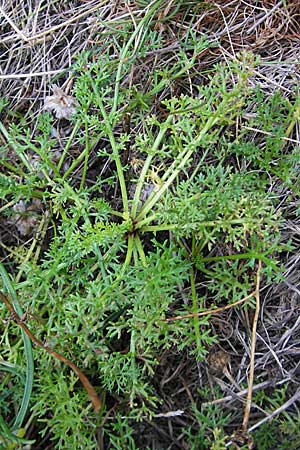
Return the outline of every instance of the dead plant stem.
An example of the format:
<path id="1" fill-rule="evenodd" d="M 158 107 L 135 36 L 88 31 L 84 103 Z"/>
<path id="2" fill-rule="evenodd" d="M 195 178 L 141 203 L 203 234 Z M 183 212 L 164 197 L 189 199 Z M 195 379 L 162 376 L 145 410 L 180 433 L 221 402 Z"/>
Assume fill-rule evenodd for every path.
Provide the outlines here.
<path id="1" fill-rule="evenodd" d="M 238 305 L 243 303 L 247 300 L 255 296 L 255 291 L 253 292 L 247 296 L 231 304 L 226 305 L 226 306 L 204 311 L 197 313 L 191 313 L 184 315 L 172 317 L 165 319 L 165 322 L 170 322 L 180 320 L 188 319 L 197 316 L 199 317 L 219 313 L 232 308 Z"/>
<path id="2" fill-rule="evenodd" d="M 19 316 L 15 310 L 13 306 L 4 294 L 0 291 L 0 297 L 3 302 L 4 303 L 16 322 L 22 329 L 30 339 L 35 345 L 41 348 L 54 357 L 64 363 L 72 369 L 79 379 L 86 390 L 89 398 L 93 405 L 95 412 L 99 412 L 101 406 L 101 401 L 98 396 L 94 388 L 84 373 L 71 361 L 69 359 L 53 350 L 33 335 L 33 334 L 25 324 L 23 320 Z"/>
<path id="3" fill-rule="evenodd" d="M 255 357 L 256 337 L 256 333 L 259 314 L 260 308 L 260 297 L 259 292 L 260 284 L 261 266 L 261 262 L 259 259 L 258 266 L 256 284 L 255 294 L 256 302 L 256 307 L 253 321 L 251 343 L 250 368 L 249 378 L 248 385 L 248 391 L 247 395 L 243 421 L 242 428 L 245 432 L 248 429 L 249 419 L 251 407 L 253 390 L 254 378 L 254 363 Z"/>

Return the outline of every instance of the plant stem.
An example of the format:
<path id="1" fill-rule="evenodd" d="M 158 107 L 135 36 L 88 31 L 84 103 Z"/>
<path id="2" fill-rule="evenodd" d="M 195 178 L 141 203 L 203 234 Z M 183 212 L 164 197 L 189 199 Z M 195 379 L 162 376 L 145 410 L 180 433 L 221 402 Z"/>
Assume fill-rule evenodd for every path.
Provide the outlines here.
<path id="1" fill-rule="evenodd" d="M 195 280 L 195 273 L 193 268 L 191 268 L 190 271 L 190 277 L 191 289 L 193 306 L 194 320 L 194 325 L 196 338 L 197 346 L 200 344 L 200 339 L 199 324 L 197 312 L 198 308 L 197 300 L 197 296 Z"/>
<path id="2" fill-rule="evenodd" d="M 268 257 L 261 253 L 254 252 L 250 252 L 248 253 L 243 253 L 231 255 L 227 255 L 211 257 L 204 257 L 200 260 L 204 262 L 215 261 L 230 260 L 251 259 L 256 259 L 260 261 L 264 262 L 270 266 L 275 270 L 276 270 L 276 265 Z"/>
<path id="3" fill-rule="evenodd" d="M 148 198 L 145 203 L 137 218 L 137 222 L 144 218 L 157 202 L 172 183 L 177 176 L 184 167 L 194 152 L 196 147 L 199 145 L 204 136 L 210 128 L 218 122 L 218 115 L 209 118 L 205 126 L 201 131 L 198 136 L 193 143 L 191 149 L 184 149 L 168 170 L 166 174 L 162 178 L 163 182 L 170 172 L 172 172 L 169 177 L 161 187 L 154 195 L 152 198 Z M 203 154 L 202 159 L 204 160 L 208 152 L 208 148 Z"/>
<path id="4" fill-rule="evenodd" d="M 137 210 L 141 193 L 145 178 L 149 169 L 151 163 L 168 128 L 168 126 L 171 122 L 174 116 L 169 115 L 163 127 L 159 132 L 152 147 L 151 152 L 147 157 L 144 163 L 143 168 L 139 177 L 136 188 L 132 205 L 131 215 L 134 219 L 136 216 Z"/>
<path id="5" fill-rule="evenodd" d="M 70 135 L 66 144 L 63 152 L 57 165 L 58 172 L 59 172 L 61 168 L 69 149 L 73 141 L 75 136 L 79 129 L 81 124 L 81 119 L 78 119 Z"/>
<path id="6" fill-rule="evenodd" d="M 84 160 L 84 164 L 82 172 L 81 183 L 80 181 L 80 186 L 79 190 L 82 191 L 85 181 L 87 172 L 89 156 L 89 140 L 88 129 L 88 125 L 89 124 L 85 123 L 85 141 Z"/>
<path id="7" fill-rule="evenodd" d="M 247 395 L 245 408 L 243 421 L 242 428 L 245 432 L 248 429 L 249 419 L 251 407 L 253 390 L 254 378 L 254 369 L 255 355 L 256 337 L 257 325 L 259 316 L 260 308 L 260 283 L 261 269 L 262 265 L 260 260 L 258 264 L 257 276 L 255 294 L 256 302 L 256 307 L 253 321 L 251 341 L 250 367 L 249 379 L 248 384 L 248 391 Z"/>
<path id="8" fill-rule="evenodd" d="M 135 238 L 135 245 L 139 255 L 141 261 L 143 265 L 143 266 L 147 267 L 146 258 L 142 244 L 139 236 L 137 235 Z"/>
<path id="9" fill-rule="evenodd" d="M 128 265 L 129 267 L 129 265 L 131 261 L 134 244 L 134 239 L 132 235 L 129 235 L 128 240 L 127 251 L 126 256 L 123 267 L 123 272 Z"/>
<path id="10" fill-rule="evenodd" d="M 70 166 L 63 175 L 62 178 L 63 181 L 72 173 L 74 169 L 82 160 L 85 156 L 85 150 L 82 152 L 81 152 L 79 156 L 74 160 Z M 102 136 L 98 136 L 93 142 L 90 146 L 91 148 L 97 144 Z"/>
<path id="11" fill-rule="evenodd" d="M 97 98 L 99 107 L 105 123 L 107 129 L 107 133 L 109 138 L 113 153 L 114 160 L 116 165 L 118 177 L 120 185 L 124 212 L 128 213 L 129 210 L 128 205 L 128 198 L 126 186 L 123 169 L 119 153 L 118 148 L 112 129 L 111 125 L 110 120 L 107 114 L 102 101 L 94 83 L 93 84 L 93 89 Z"/>
<path id="12" fill-rule="evenodd" d="M 193 324 L 194 328 L 195 336 L 197 350 L 198 352 L 201 347 L 201 338 L 200 333 L 199 318 L 197 314 L 198 310 L 198 298 L 196 289 L 195 278 L 195 272 L 193 266 L 191 266 L 190 271 L 190 283 L 191 287 L 192 305 L 192 309 L 194 314 L 193 319 Z M 192 255 L 194 254 L 195 248 L 195 239 L 193 236 L 192 243 Z"/>
<path id="13" fill-rule="evenodd" d="M 163 224 L 161 225 L 145 226 L 142 226 L 141 230 L 143 232 L 151 232 L 168 231 L 175 230 L 178 228 L 178 224 Z M 151 220 L 150 217 L 149 219 Z M 151 217 L 153 217 L 152 215 Z M 142 225 L 142 223 L 140 224 Z"/>

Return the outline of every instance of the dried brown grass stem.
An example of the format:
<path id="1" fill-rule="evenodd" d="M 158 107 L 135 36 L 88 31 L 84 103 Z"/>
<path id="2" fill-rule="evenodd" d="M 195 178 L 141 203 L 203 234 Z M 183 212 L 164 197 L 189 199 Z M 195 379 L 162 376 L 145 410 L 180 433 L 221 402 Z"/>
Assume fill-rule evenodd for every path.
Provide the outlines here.
<path id="1" fill-rule="evenodd" d="M 165 320 L 165 322 L 170 322 L 174 321 L 187 319 L 192 318 L 198 316 L 198 317 L 215 314 L 219 313 L 232 308 L 241 304 L 253 297 L 255 296 L 255 292 L 252 292 L 252 293 L 245 297 L 231 304 L 229 304 L 223 307 L 216 308 L 211 310 L 207 310 L 202 312 L 196 313 L 191 313 L 184 315 L 179 316 L 171 317 Z"/>
<path id="2" fill-rule="evenodd" d="M 79 379 L 87 392 L 88 396 L 90 400 L 93 405 L 95 412 L 99 413 L 101 406 L 101 401 L 98 396 L 94 388 L 84 373 L 71 361 L 69 359 L 53 350 L 37 338 L 33 334 L 25 324 L 23 320 L 19 316 L 15 310 L 13 306 L 4 294 L 0 291 L 0 297 L 3 302 L 6 306 L 15 321 L 22 329 L 34 344 L 53 356 L 55 358 L 59 360 L 64 363 L 72 369 Z"/>
<path id="3" fill-rule="evenodd" d="M 257 325 L 259 316 L 260 306 L 260 296 L 259 292 L 260 286 L 261 266 L 261 261 L 258 261 L 258 267 L 257 274 L 255 295 L 256 303 L 256 307 L 253 321 L 252 330 L 251 345 L 250 368 L 248 387 L 248 391 L 247 395 L 243 421 L 242 428 L 245 431 L 247 431 L 249 420 L 251 407 L 253 390 L 254 378 L 254 367 L 255 357 L 256 337 Z"/>

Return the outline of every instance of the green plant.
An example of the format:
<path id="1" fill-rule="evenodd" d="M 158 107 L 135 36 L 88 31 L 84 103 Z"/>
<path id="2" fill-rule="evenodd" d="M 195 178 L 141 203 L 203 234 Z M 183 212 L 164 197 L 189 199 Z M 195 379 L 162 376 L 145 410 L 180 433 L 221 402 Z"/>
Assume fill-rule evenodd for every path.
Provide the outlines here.
<path id="1" fill-rule="evenodd" d="M 267 170 L 268 159 L 249 158 L 252 170 L 245 170 L 227 162 L 228 152 L 239 154 L 245 134 L 239 139 L 233 139 L 231 129 L 254 94 L 247 82 L 255 63 L 252 55 L 244 55 L 227 66 L 217 65 L 209 76 L 207 84 L 195 87 L 196 95 L 171 96 L 170 86 L 196 64 L 197 55 L 209 46 L 205 39 L 198 40 L 190 32 L 174 64 L 154 70 L 151 85 L 144 91 L 137 81 L 132 87 L 123 82 L 137 60 L 138 49 L 158 46 L 158 35 L 147 30 L 159 3 L 154 2 L 120 49 L 119 61 L 111 62 L 109 48 L 98 57 L 91 53 L 81 55 L 74 66 L 74 94 L 78 102 L 77 112 L 72 119 L 72 130 L 65 136 L 63 150 L 57 153 L 57 141 L 51 135 L 54 119 L 47 113 L 41 114 L 34 125 L 12 124 L 7 130 L 1 123 L 0 130 L 4 139 L 1 161 L 3 167 L 1 195 L 8 203 L 2 207 L 8 221 L 21 220 L 34 214 L 40 228 L 29 246 L 8 249 L 15 275 L 10 288 L 2 275 L 2 285 L 14 300 L 18 299 L 28 316 L 27 323 L 38 338 L 76 362 L 93 381 L 100 395 L 117 401 L 120 411 L 125 410 L 135 420 L 151 415 L 160 402 L 151 382 L 162 350 L 174 347 L 202 359 L 216 338 L 210 334 L 209 319 L 196 315 L 207 307 L 237 301 L 246 295 L 253 286 L 256 260 L 262 260 L 266 276 L 277 274 L 279 265 L 274 255 L 281 251 L 279 226 L 280 216 L 268 191 L 269 179 L 257 172 Z M 39 349 L 35 349 L 36 381 L 32 394 L 27 380 L 26 409 L 31 395 L 32 409 L 44 436 L 49 428 L 57 449 L 74 448 L 97 448 L 95 432 L 106 412 L 105 405 L 96 419 L 85 393 L 70 370 Z M 206 413 L 193 409 L 199 428 L 196 435 L 189 429 L 192 449 L 212 445 L 217 449 L 224 443 L 222 428 L 228 420 L 215 408 Z M 104 429 L 114 448 L 135 448 L 131 427 L 117 415 L 116 421 Z M 13 324 L 7 324 L 6 363 L 14 362 L 21 341 L 13 333 Z M 89 163 L 97 155 L 96 180 L 89 184 Z M 166 322 L 169 315 L 183 315 L 193 313 L 188 320 Z M 25 207 L 34 199 L 40 201 L 43 213 Z M 197 291 L 198 276 L 208 285 L 205 296 Z M 151 105 L 162 92 L 165 98 L 156 110 L 151 110 Z M 40 247 L 39 236 L 47 235 L 46 248 Z M 180 295 L 182 287 L 189 293 L 187 302 Z M 14 206 L 23 201 L 24 212 L 16 211 Z M 130 114 L 130 127 L 125 132 L 123 125 Z M 139 161 L 134 171 L 129 163 L 134 159 Z M 278 158 L 284 147 L 277 145 Z M 2 318 L 6 317 L 6 309 L 1 307 Z M 7 408 L 5 419 L 11 419 Z"/>
<path id="2" fill-rule="evenodd" d="M 105 430 L 105 434 L 108 437 L 111 447 L 117 450 L 124 450 L 128 449 L 133 450 L 138 450 L 135 444 L 134 435 L 134 431 L 125 418 L 118 414 L 114 421 L 106 426 Z"/>
<path id="3" fill-rule="evenodd" d="M 0 422 L 0 445 L 2 441 L 7 444 L 10 442 L 10 448 L 15 448 L 19 442 L 26 444 L 30 442 L 22 438 L 24 434 L 24 429 L 22 428 L 29 406 L 33 383 L 33 374 L 34 370 L 32 349 L 30 340 L 22 330 L 22 337 L 24 345 L 26 364 L 26 373 L 24 377 L 21 369 L 16 362 L 11 364 L 5 363 L 5 360 L 0 361 L 0 367 L 2 372 L 7 373 L 7 377 L 2 382 L 2 390 L 6 383 L 12 380 L 14 376 L 18 378 L 17 383 L 21 382 L 24 386 L 24 392 L 22 398 L 18 400 L 18 390 L 13 392 L 14 402 L 20 401 L 20 406 L 11 424 L 11 428 L 6 424 L 4 419 L 2 416 L 2 411 L 7 415 L 8 413 L 7 408 L 8 406 L 7 397 L 11 393 L 7 392 L 1 399 L 0 403 L 1 407 Z M 19 315 L 23 314 L 22 309 L 19 303 L 16 293 L 8 275 L 3 265 L 0 262 L 0 273 L 3 285 L 12 298 L 15 308 Z M 13 351 L 8 355 L 12 358 Z M 5 339 L 5 334 L 2 339 Z"/>
<path id="4" fill-rule="evenodd" d="M 299 427 L 300 416 L 298 411 L 294 412 L 283 409 L 280 415 L 275 415 L 275 417 L 269 421 L 263 424 L 253 433 L 254 439 L 258 446 L 263 450 L 270 450 L 276 446 L 279 450 L 286 450 L 290 448 L 298 448 L 300 436 Z M 255 394 L 258 400 L 265 410 L 272 414 L 272 412 L 278 410 L 287 400 L 287 386 L 283 386 L 282 388 L 277 387 L 272 391 L 267 393 L 265 392 Z"/>
<path id="5" fill-rule="evenodd" d="M 229 421 L 229 416 L 226 416 L 218 406 L 212 406 L 203 410 L 197 408 L 194 404 L 193 409 L 197 423 L 196 432 L 194 426 L 185 431 L 188 437 L 188 441 L 191 446 L 191 450 L 205 450 L 209 448 L 216 450 L 224 450 L 226 447 L 224 428 Z"/>

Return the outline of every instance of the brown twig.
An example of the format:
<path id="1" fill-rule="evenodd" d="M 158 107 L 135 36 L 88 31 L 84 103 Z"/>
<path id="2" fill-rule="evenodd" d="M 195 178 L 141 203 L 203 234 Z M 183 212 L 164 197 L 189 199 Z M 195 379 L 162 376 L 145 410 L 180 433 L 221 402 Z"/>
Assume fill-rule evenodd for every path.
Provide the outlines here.
<path id="1" fill-rule="evenodd" d="M 216 314 L 221 312 L 232 308 L 240 304 L 253 297 L 255 297 L 256 291 L 253 292 L 247 296 L 231 304 L 229 304 L 223 307 L 216 308 L 212 310 L 207 310 L 202 312 L 196 313 L 191 313 L 184 315 L 172 317 L 165 319 L 164 322 L 170 322 L 180 320 L 188 319 L 197 316 L 199 317 L 209 315 Z"/>
<path id="2" fill-rule="evenodd" d="M 253 390 L 254 378 L 254 361 L 255 357 L 256 337 L 256 333 L 259 314 L 260 308 L 260 298 L 259 294 L 260 282 L 261 266 L 261 262 L 259 259 L 258 266 L 256 284 L 255 296 L 256 300 L 256 308 L 254 317 L 253 321 L 251 343 L 250 369 L 248 387 L 248 391 L 247 395 L 243 421 L 242 429 L 247 432 L 248 426 L 251 406 Z"/>
<path id="3" fill-rule="evenodd" d="M 101 401 L 98 396 L 94 388 L 86 376 L 74 363 L 64 356 L 58 353 L 47 346 L 44 343 L 34 336 L 16 312 L 13 306 L 4 294 L 0 291 L 0 297 L 13 317 L 16 322 L 22 329 L 34 344 L 41 348 L 54 357 L 64 363 L 72 369 L 75 373 L 79 379 L 86 390 L 89 398 L 93 405 L 95 412 L 99 412 L 101 405 Z"/>
<path id="4" fill-rule="evenodd" d="M 201 407 L 205 408 L 214 405 L 222 404 L 227 402 L 231 402 L 236 399 L 243 397 L 244 395 L 248 393 L 248 388 L 245 389 L 231 394 L 224 397 L 215 399 L 207 402 L 201 403 Z M 272 381 L 268 380 L 253 386 L 253 392 L 258 390 L 268 388 L 266 387 L 272 386 L 274 385 Z M 288 377 L 275 383 L 275 386 L 281 385 L 285 383 L 291 379 Z M 251 427 L 250 432 L 252 428 L 253 427 Z"/>

